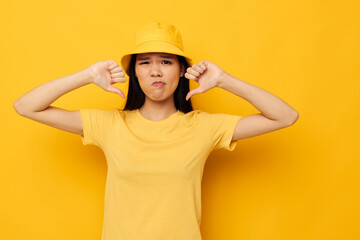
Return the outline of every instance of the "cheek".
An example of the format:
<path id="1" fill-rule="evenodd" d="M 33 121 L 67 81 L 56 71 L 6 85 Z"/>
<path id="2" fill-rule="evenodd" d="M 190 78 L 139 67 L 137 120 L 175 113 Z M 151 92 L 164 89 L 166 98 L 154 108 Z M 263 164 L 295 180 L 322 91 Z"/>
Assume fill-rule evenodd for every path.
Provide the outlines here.
<path id="1" fill-rule="evenodd" d="M 138 76 L 139 74 L 140 73 L 141 75 L 141 72 L 139 72 L 138 68 L 135 66 L 135 76 Z"/>
<path id="2" fill-rule="evenodd" d="M 172 90 L 169 91 L 175 91 L 178 86 L 179 82 L 179 79 L 175 79 L 177 80 L 172 81 L 170 86 L 168 87 Z"/>
<path id="3" fill-rule="evenodd" d="M 135 70 L 135 75 L 137 78 L 140 86 L 143 86 L 141 85 L 145 84 L 145 80 L 146 78 L 144 77 L 144 73 L 140 71 L 136 71 L 136 68 Z"/>
<path id="4" fill-rule="evenodd" d="M 168 72 L 169 77 L 172 79 L 179 79 L 181 74 L 181 72 L 180 68 L 176 67 L 175 67 L 171 69 L 172 70 Z"/>
<path id="5" fill-rule="evenodd" d="M 138 77 L 138 80 L 140 87 L 143 91 L 144 92 L 146 92 L 147 87 L 148 88 L 147 84 L 143 81 L 141 79 L 143 78 L 139 77 L 141 78 Z"/>
<path id="6" fill-rule="evenodd" d="M 145 75 L 146 73 L 144 67 L 136 65 L 135 66 L 135 75 L 139 78 L 141 76 Z"/>
<path id="7" fill-rule="evenodd" d="M 170 73 L 169 77 L 171 80 L 171 85 L 175 88 L 176 88 L 179 82 L 180 78 L 179 72 L 175 70 L 176 71 L 171 72 L 171 75 Z"/>

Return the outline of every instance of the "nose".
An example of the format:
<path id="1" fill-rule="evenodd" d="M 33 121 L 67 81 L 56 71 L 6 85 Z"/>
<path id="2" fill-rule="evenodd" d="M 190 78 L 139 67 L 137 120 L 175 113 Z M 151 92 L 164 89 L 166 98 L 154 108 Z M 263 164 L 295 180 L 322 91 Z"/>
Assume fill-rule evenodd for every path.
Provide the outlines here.
<path id="1" fill-rule="evenodd" d="M 162 77 L 162 73 L 160 67 L 159 68 L 158 64 L 152 64 L 151 71 L 151 76 L 158 77 Z"/>

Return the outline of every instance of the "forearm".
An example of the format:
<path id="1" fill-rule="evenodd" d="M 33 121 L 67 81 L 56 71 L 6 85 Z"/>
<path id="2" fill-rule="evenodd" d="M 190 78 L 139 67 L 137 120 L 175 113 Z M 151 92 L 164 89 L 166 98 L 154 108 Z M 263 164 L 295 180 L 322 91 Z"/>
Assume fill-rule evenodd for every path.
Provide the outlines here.
<path id="1" fill-rule="evenodd" d="M 86 68 L 80 71 L 63 77 L 61 77 L 56 79 L 45 83 L 37 87 L 26 93 L 14 102 L 14 107 L 19 114 L 22 114 L 28 112 L 35 112 L 43 110 L 47 108 L 57 99 L 64 94 L 80 87 L 88 84 L 92 82 L 92 77 L 90 73 Z"/>
<path id="2" fill-rule="evenodd" d="M 272 120 L 280 121 L 288 123 L 295 121 L 298 117 L 298 112 L 293 108 L 285 102 L 278 97 L 265 90 L 260 88 L 256 86 L 241 80 L 225 72 L 224 73 L 218 82 L 218 87 L 222 88 L 246 100 L 252 104 L 256 108 L 266 117 Z"/>

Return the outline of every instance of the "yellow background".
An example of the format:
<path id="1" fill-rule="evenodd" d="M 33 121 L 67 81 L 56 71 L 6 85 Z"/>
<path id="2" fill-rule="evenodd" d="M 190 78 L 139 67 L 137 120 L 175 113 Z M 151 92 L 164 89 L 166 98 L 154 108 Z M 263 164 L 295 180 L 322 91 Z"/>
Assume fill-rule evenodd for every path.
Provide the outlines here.
<path id="1" fill-rule="evenodd" d="M 81 70 L 98 61 L 113 59 L 119 63 L 122 55 L 131 45 L 135 29 L 149 21 L 159 21 L 174 24 L 181 32 L 186 52 L 192 55 L 195 63 L 205 59 L 214 62 L 234 76 L 269 91 L 287 102 L 299 112 L 300 117 L 294 126 L 256 137 L 240 140 L 234 152 L 217 150 L 210 155 L 205 168 L 203 180 L 203 215 L 201 229 L 204 240 L 304 240 L 360 239 L 360 199 L 359 108 L 360 72 L 359 1 L 203 1 L 48 1 L 7 1 L 0 3 L 1 33 L 1 126 L 1 155 L 0 176 L 1 187 L 0 214 L 0 239 L 15 240 L 100 239 L 106 171 L 106 164 L 102 150 L 94 146 L 82 146 L 80 136 L 53 128 L 17 115 L 12 105 L 15 99 L 40 84 Z M 74 90 L 55 101 L 53 105 L 71 110 L 86 108 L 112 109 L 122 107 L 125 101 L 118 95 L 105 91 L 93 84 Z M 217 88 L 192 97 L 194 108 L 214 113 L 238 114 L 243 116 L 260 112 L 247 101 L 222 89 Z M 126 92 L 127 84 L 114 84 Z M 198 86 L 192 80 L 191 89 Z"/>

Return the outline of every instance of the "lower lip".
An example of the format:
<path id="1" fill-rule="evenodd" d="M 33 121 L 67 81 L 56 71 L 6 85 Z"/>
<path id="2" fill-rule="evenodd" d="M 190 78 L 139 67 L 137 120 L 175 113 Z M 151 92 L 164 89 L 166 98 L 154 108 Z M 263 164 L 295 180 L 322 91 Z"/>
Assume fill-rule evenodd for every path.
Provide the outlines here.
<path id="1" fill-rule="evenodd" d="M 161 82 L 157 82 L 152 84 L 154 85 L 152 86 L 161 87 L 165 85 L 165 83 Z"/>

